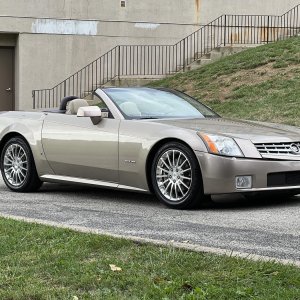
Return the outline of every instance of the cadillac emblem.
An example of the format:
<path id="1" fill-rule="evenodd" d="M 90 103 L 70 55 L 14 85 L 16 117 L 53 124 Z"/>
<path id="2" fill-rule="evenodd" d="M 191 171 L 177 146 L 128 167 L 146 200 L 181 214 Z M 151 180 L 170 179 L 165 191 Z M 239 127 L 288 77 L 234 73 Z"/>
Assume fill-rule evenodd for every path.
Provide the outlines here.
<path id="1" fill-rule="evenodd" d="M 290 150 L 292 153 L 293 154 L 300 154 L 300 146 L 296 145 L 298 144 L 293 143 L 292 145 L 291 143 Z"/>

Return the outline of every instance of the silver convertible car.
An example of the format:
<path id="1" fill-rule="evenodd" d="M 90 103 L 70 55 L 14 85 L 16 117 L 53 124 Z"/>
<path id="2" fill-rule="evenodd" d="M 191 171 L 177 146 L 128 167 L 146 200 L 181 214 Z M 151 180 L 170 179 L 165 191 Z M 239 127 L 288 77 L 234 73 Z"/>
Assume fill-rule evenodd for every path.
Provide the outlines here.
<path id="1" fill-rule="evenodd" d="M 300 128 L 283 125 L 246 121 L 231 120 L 220 117 L 209 108 L 183 93 L 174 90 L 143 88 L 103 88 L 95 91 L 89 104 L 86 100 L 69 97 L 62 100 L 59 110 L 32 112 L 0 112 L 0 123 L 1 171 L 5 184 L 14 192 L 30 192 L 38 190 L 44 182 L 71 183 L 149 193 L 154 193 L 167 207 L 183 209 L 195 207 L 212 195 L 238 193 L 247 194 L 271 192 L 293 195 L 300 193 Z"/>

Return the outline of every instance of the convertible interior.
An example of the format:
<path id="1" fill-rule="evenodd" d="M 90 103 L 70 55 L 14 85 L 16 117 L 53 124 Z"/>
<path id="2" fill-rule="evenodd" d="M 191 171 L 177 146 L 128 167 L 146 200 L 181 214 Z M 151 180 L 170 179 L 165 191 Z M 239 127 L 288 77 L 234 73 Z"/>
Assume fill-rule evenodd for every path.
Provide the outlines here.
<path id="1" fill-rule="evenodd" d="M 89 106 L 88 102 L 84 99 L 81 99 L 75 96 L 69 96 L 64 98 L 63 98 L 60 104 L 60 105 L 59 109 L 52 109 L 44 110 L 44 112 L 53 113 L 58 113 L 70 115 L 76 115 L 80 107 L 84 107 Z"/>
<path id="2" fill-rule="evenodd" d="M 50 109 L 44 110 L 44 112 L 51 113 L 57 113 L 69 115 L 77 115 L 78 110 L 80 107 L 84 107 L 89 106 L 88 102 L 84 99 L 81 99 L 75 96 L 69 96 L 62 99 L 59 109 Z M 124 101 L 126 102 L 121 102 L 120 107 L 120 108 L 126 115 L 131 116 L 141 116 L 141 112 L 138 107 L 136 103 L 128 101 Z"/>

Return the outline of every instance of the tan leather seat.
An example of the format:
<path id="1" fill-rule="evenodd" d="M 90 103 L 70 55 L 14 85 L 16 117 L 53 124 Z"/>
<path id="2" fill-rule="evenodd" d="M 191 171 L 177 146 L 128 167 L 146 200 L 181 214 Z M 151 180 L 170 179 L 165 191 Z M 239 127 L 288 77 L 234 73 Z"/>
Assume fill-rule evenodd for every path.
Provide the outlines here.
<path id="1" fill-rule="evenodd" d="M 66 114 L 71 115 L 76 115 L 80 107 L 84 107 L 89 106 L 88 102 L 86 100 L 82 99 L 75 99 L 68 102 L 66 108 Z"/>

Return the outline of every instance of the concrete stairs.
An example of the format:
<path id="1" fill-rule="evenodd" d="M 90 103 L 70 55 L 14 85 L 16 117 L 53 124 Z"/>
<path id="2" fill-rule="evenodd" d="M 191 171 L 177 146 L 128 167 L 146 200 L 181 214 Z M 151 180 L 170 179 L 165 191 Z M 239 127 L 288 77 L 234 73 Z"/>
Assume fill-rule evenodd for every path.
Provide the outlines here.
<path id="1" fill-rule="evenodd" d="M 197 69 L 205 65 L 209 64 L 222 58 L 223 57 L 235 54 L 241 52 L 250 48 L 256 47 L 256 45 L 244 45 L 240 46 L 240 45 L 236 46 L 234 45 L 232 46 L 218 47 L 214 49 L 210 52 L 204 55 L 200 54 L 202 53 L 197 53 L 196 52 L 195 57 L 199 57 L 199 59 L 197 59 L 186 67 L 187 72 L 188 71 Z"/>
<path id="2" fill-rule="evenodd" d="M 93 88 L 96 89 L 100 87 L 121 87 L 140 86 L 144 86 L 151 82 L 155 80 L 159 80 L 169 76 L 173 76 L 178 73 L 194 70 L 198 69 L 205 65 L 209 64 L 218 60 L 226 56 L 232 55 L 246 50 L 250 48 L 256 47 L 259 45 L 247 44 L 239 45 L 223 46 L 217 47 L 212 50 L 210 49 L 205 49 L 206 54 L 200 53 L 195 53 L 193 60 L 190 64 L 191 59 L 185 62 L 186 66 L 181 65 L 177 66 L 177 70 L 175 70 L 165 75 L 149 75 L 141 76 L 143 75 L 129 76 L 123 76 L 109 80 L 106 84 L 102 85 L 94 85 Z M 85 92 L 80 96 L 90 102 L 93 98 L 90 92 Z M 296 35 L 300 37 L 300 32 Z"/>
<path id="3" fill-rule="evenodd" d="M 205 54 L 196 52 L 193 59 L 190 59 L 185 62 L 185 66 L 181 65 L 177 65 L 177 70 L 172 71 L 165 75 L 147 75 L 125 76 L 117 77 L 109 81 L 103 85 L 93 85 L 94 90 L 100 87 L 121 87 L 140 86 L 144 86 L 151 82 L 155 80 L 159 80 L 169 76 L 173 76 L 179 73 L 198 69 L 206 65 L 214 62 L 226 56 L 232 55 L 246 50 L 250 48 L 254 48 L 260 45 L 250 44 L 238 44 L 240 45 L 222 46 L 217 47 L 212 50 L 208 48 L 204 50 Z M 93 102 L 93 95 L 88 91 L 82 93 L 81 97 L 87 100 L 91 105 Z M 285 36 L 283 38 L 296 36 L 300 37 L 300 31 L 299 33 Z"/>
<path id="4" fill-rule="evenodd" d="M 186 68 L 182 65 L 177 66 L 177 70 L 169 73 L 166 75 L 147 75 L 143 76 L 139 75 L 135 76 L 123 76 L 111 80 L 101 87 L 121 87 L 140 86 L 144 86 L 151 82 L 155 80 L 159 80 L 169 76 L 172 76 L 178 73 L 186 71 L 194 70 L 218 60 L 226 56 L 235 54 L 241 52 L 250 48 L 256 47 L 256 45 L 237 45 L 239 46 L 232 45 L 234 46 L 218 47 L 212 50 L 208 49 L 204 52 L 208 52 L 206 54 L 200 53 L 196 53 L 192 63 L 186 62 Z M 89 100 L 90 96 L 90 92 L 83 92 L 82 98 Z M 100 86 L 94 86 L 95 89 Z"/>
<path id="5" fill-rule="evenodd" d="M 225 56 L 234 54 L 265 43 L 269 43 L 295 36 L 300 35 L 299 14 L 300 3 L 282 15 L 275 16 L 247 15 L 222 15 L 214 20 L 198 29 L 173 45 L 120 45 L 113 48 L 51 89 L 33 90 L 33 107 L 47 106 L 55 96 L 58 90 L 67 95 L 72 91 L 84 91 L 79 96 L 92 101 L 92 91 L 101 86 L 142 86 L 152 81 L 190 70 L 194 70 L 213 62 Z M 162 76 L 154 76 L 142 75 L 146 73 L 164 74 Z M 120 76 L 123 74 L 140 74 L 132 76 Z M 145 51 L 134 51 L 139 46 Z M 141 68 L 134 68 L 140 64 Z M 230 45 L 224 47 L 221 45 Z"/>

